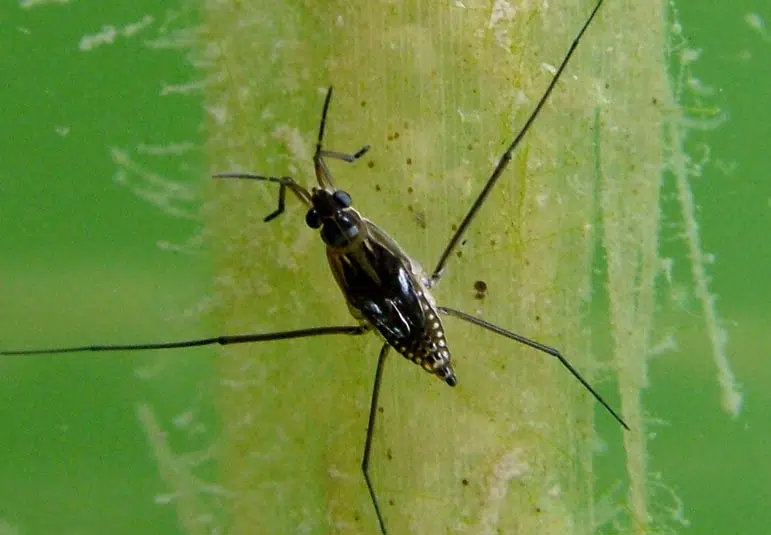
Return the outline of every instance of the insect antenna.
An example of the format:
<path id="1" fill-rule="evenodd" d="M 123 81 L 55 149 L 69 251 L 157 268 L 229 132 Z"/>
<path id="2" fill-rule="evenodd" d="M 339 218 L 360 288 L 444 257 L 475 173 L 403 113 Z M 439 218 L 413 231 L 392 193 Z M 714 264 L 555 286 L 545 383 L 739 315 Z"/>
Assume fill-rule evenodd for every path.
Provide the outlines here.
<path id="1" fill-rule="evenodd" d="M 457 247 L 468 228 L 471 224 L 493 188 L 510 162 L 514 151 L 534 122 L 569 62 L 576 48 L 585 32 L 591 23 L 602 4 L 604 0 L 599 0 L 574 39 L 546 89 L 523 126 L 501 157 L 492 174 L 457 229 L 442 253 L 431 276 L 432 283 L 436 284 L 441 277 L 447 261 L 449 257 Z"/>
<path id="2" fill-rule="evenodd" d="M 298 197 L 303 204 L 310 208 L 312 205 L 310 192 L 291 177 L 275 177 L 243 172 L 227 172 L 214 174 L 212 178 L 219 179 L 243 179 L 272 182 L 280 184 L 278 206 L 275 211 L 267 215 L 264 219 L 265 222 L 271 221 L 283 213 L 285 209 L 286 190 L 289 189 Z M 233 87 L 238 87 L 239 85 L 233 74 L 237 69 L 230 55 L 224 54 L 225 66 L 225 73 Z M 254 133 L 250 130 L 247 134 L 251 140 L 252 146 L 260 146 L 254 137 Z"/>
<path id="3" fill-rule="evenodd" d="M 272 182 L 280 184 L 278 206 L 276 210 L 265 217 L 263 221 L 268 222 L 274 219 L 283 213 L 285 209 L 286 190 L 289 189 L 308 207 L 312 207 L 311 195 L 309 191 L 298 183 L 291 177 L 275 177 L 265 176 L 248 173 L 227 172 L 229 173 L 222 173 L 214 174 L 212 178 L 239 179 L 246 179 Z"/>
<path id="4" fill-rule="evenodd" d="M 333 89 L 330 85 L 324 102 L 315 151 L 313 158 L 316 176 L 320 187 L 330 189 L 333 191 L 337 190 L 332 179 L 331 174 L 324 160 L 325 157 L 341 160 L 349 163 L 353 163 L 362 156 L 370 149 L 370 145 L 365 145 L 355 152 L 351 154 L 327 150 L 322 148 L 325 129 Z"/>

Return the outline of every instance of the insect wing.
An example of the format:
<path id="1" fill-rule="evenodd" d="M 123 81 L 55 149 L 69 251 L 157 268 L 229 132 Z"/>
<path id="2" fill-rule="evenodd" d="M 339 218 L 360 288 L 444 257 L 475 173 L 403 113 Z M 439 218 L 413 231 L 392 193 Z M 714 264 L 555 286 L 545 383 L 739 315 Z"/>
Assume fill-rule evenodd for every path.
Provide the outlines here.
<path id="1" fill-rule="evenodd" d="M 424 294 L 421 283 L 415 273 L 414 265 L 395 241 L 372 222 L 364 219 L 363 223 L 366 229 L 366 236 L 358 247 L 342 252 L 328 248 L 328 258 L 331 269 L 347 301 L 350 310 L 354 317 L 374 327 L 381 333 L 388 343 L 401 352 L 408 350 L 422 341 L 426 330 L 426 319 L 420 296 Z"/>

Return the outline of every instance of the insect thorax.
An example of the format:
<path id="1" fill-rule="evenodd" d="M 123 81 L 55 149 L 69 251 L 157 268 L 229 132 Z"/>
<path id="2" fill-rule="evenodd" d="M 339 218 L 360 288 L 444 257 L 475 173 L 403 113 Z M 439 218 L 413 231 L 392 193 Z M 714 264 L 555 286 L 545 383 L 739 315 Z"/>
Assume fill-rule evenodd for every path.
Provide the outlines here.
<path id="1" fill-rule="evenodd" d="M 439 313 L 427 287 L 421 269 L 417 263 L 408 257 L 398 244 L 371 221 L 361 218 L 361 227 L 355 242 L 344 248 L 327 247 L 327 255 L 331 269 L 345 297 L 351 313 L 358 321 L 377 330 L 387 343 L 405 357 L 452 386 L 457 382 Z"/>

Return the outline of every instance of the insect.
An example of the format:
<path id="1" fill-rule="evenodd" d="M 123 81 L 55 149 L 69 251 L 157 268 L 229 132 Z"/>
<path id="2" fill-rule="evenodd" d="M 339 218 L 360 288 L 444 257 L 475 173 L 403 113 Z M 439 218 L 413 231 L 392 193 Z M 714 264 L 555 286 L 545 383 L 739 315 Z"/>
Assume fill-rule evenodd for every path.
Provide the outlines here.
<path id="1" fill-rule="evenodd" d="M 370 455 L 375 428 L 380 387 L 387 356 L 392 349 L 452 387 L 458 383 L 442 321 L 442 316 L 452 316 L 555 357 L 625 429 L 630 429 L 621 417 L 579 373 L 558 350 L 456 309 L 438 305 L 430 292 L 440 281 L 448 261 L 511 160 L 513 153 L 533 123 L 560 78 L 581 38 L 595 17 L 604 0 L 599 0 L 579 31 L 543 94 L 523 126 L 505 151 L 444 250 L 430 275 L 378 225 L 362 216 L 352 205 L 352 197 L 335 185 L 327 161 L 333 159 L 353 164 L 371 148 L 367 144 L 354 153 L 337 152 L 323 148 L 324 134 L 333 92 L 330 87 L 324 100 L 313 161 L 317 185 L 307 189 L 290 176 L 278 177 L 238 172 L 217 174 L 213 178 L 249 180 L 278 184 L 278 207 L 263 219 L 268 222 L 284 214 L 287 192 L 292 193 L 307 209 L 305 220 L 308 227 L 318 231 L 326 247 L 327 262 L 357 325 L 315 327 L 289 331 L 216 337 L 181 341 L 123 345 L 116 344 L 0 351 L 4 355 L 57 354 L 63 353 L 184 348 L 217 344 L 226 345 L 333 335 L 358 335 L 376 331 L 384 340 L 378 358 L 370 404 L 368 422 L 361 465 L 364 478 L 382 534 L 387 534 L 386 523 L 369 473 Z M 487 285 L 479 280 L 478 291 L 483 292 Z"/>

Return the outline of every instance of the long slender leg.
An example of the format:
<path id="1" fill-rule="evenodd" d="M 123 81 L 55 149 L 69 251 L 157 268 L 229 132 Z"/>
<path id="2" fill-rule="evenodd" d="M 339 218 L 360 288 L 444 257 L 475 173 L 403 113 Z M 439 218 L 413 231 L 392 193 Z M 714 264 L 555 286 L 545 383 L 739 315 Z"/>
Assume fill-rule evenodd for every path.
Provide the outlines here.
<path id="1" fill-rule="evenodd" d="M 378 520 L 382 535 L 386 535 L 387 532 L 384 520 L 381 512 L 376 494 L 369 475 L 369 463 L 376 419 L 379 394 L 384 365 L 390 346 L 384 343 L 379 355 L 371 399 L 369 417 L 362 462 L 362 470 L 371 498 Z"/>
<path id="2" fill-rule="evenodd" d="M 595 16 L 604 0 L 598 0 L 593 10 L 578 33 L 546 89 L 522 128 L 508 147 L 497 164 L 492 174 L 460 224 L 439 259 L 431 277 L 432 283 L 436 284 L 441 277 L 447 261 L 460 242 L 463 236 L 511 160 L 514 151 L 531 126 L 547 100 L 572 56 L 580 40 Z"/>
<path id="3" fill-rule="evenodd" d="M 625 429 L 631 430 L 622 418 L 600 395 L 579 373 L 557 349 L 543 344 L 508 330 L 499 327 L 481 319 L 458 310 L 446 307 L 438 307 L 438 312 L 448 315 L 453 316 L 528 346 L 548 354 L 557 358 L 560 362 L 596 399 Z"/>
<path id="4" fill-rule="evenodd" d="M 92 345 L 68 347 L 16 350 L 0 350 L 0 355 L 31 355 L 54 354 L 82 352 L 102 352 L 185 348 L 212 345 L 225 345 L 282 340 L 317 336 L 342 334 L 349 335 L 358 335 L 367 332 L 367 328 L 362 326 L 329 326 L 296 330 L 257 334 L 230 335 L 182 341 L 123 345 L 116 344 L 104 345 Z"/>

